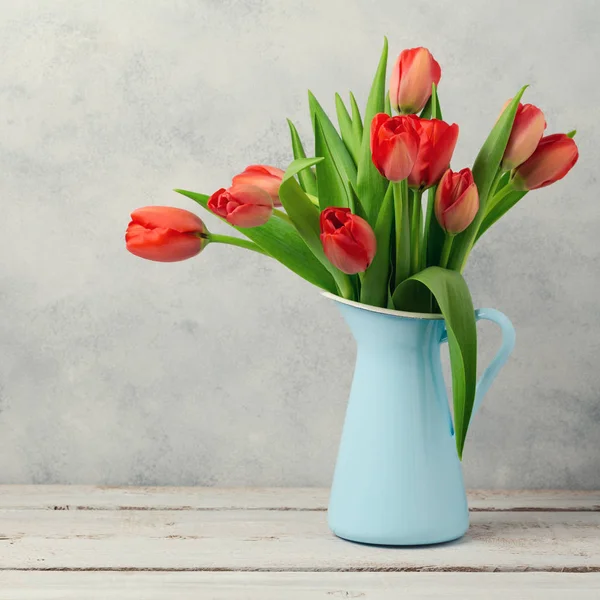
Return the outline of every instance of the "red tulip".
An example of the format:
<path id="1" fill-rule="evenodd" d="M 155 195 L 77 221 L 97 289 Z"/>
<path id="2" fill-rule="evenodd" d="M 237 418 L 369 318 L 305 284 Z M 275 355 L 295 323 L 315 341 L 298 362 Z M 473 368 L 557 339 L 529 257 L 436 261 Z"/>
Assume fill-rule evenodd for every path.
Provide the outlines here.
<path id="1" fill-rule="evenodd" d="M 521 191 L 541 188 L 549 185 L 563 178 L 577 162 L 579 155 L 577 146 L 574 140 L 570 138 L 565 134 L 554 134 L 542 138 L 530 158 L 518 167 L 514 173 L 513 184 L 514 188 Z"/>
<path id="2" fill-rule="evenodd" d="M 279 199 L 278 192 L 280 186 L 284 175 L 284 171 L 278 168 L 266 165 L 250 165 L 241 173 L 233 177 L 232 185 L 252 185 L 263 189 L 271 196 L 274 206 L 282 206 Z"/>
<path id="3" fill-rule="evenodd" d="M 512 170 L 527 160 L 534 152 L 541 138 L 546 127 L 546 123 L 543 112 L 537 107 L 531 104 L 519 104 L 508 143 L 504 153 L 502 164 L 502 170 Z M 504 106 L 505 109 L 510 100 Z"/>
<path id="4" fill-rule="evenodd" d="M 359 216 L 352 214 L 349 208 L 328 207 L 322 212 L 320 218 L 321 239 L 325 255 L 333 265 L 346 274 L 353 274 L 365 271 L 371 263 L 376 253 L 376 240 L 375 235 L 369 224 Z"/>
<path id="5" fill-rule="evenodd" d="M 208 208 L 216 214 L 225 219 L 234 226 L 245 228 L 255 227 L 265 224 L 271 216 L 273 209 L 273 202 L 270 195 L 262 188 L 251 185 L 234 185 L 227 189 L 221 188 L 212 195 L 208 202 Z"/>
<path id="6" fill-rule="evenodd" d="M 439 224 L 448 233 L 454 235 L 462 232 L 472 223 L 479 209 L 479 198 L 477 189 L 470 169 L 466 168 L 456 173 L 449 169 L 444 174 L 437 188 L 434 205 L 435 214 Z"/>
<path id="7" fill-rule="evenodd" d="M 373 119 L 371 125 L 371 150 L 373 163 L 382 175 L 391 181 L 397 182 L 406 178 L 413 167 L 417 156 L 419 142 L 419 138 L 409 117 L 401 116 L 391 117 L 384 113 L 378 113 Z"/>
<path id="8" fill-rule="evenodd" d="M 148 206 L 134 211 L 131 215 L 131 221 L 128 226 L 125 237 L 127 250 L 137 256 L 150 260 L 162 262 L 173 262 L 187 259 L 199 254 L 206 244 L 206 229 L 201 219 L 189 211 L 173 207 L 157 206 Z"/>
<path id="9" fill-rule="evenodd" d="M 441 71 L 440 66 L 435 60 L 428 49 L 420 47 L 402 51 L 397 60 L 390 79 L 390 99 L 392 107 L 398 112 L 406 114 L 416 113 L 422 110 L 431 96 L 433 83 L 438 84 L 441 77 Z"/>
<path id="10" fill-rule="evenodd" d="M 448 168 L 457 142 L 459 127 L 455 124 L 450 125 L 443 121 L 436 119 L 421 119 L 413 115 L 408 117 L 412 122 L 420 140 L 417 158 L 408 178 L 409 187 L 424 189 L 428 188 L 436 184 Z"/>

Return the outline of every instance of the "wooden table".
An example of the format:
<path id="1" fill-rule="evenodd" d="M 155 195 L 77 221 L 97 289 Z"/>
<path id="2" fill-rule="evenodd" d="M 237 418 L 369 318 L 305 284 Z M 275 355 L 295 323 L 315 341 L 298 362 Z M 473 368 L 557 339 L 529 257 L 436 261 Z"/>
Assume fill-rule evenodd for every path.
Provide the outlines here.
<path id="1" fill-rule="evenodd" d="M 331 534 L 326 525 L 327 490 L 314 489 L 119 488 L 50 486 L 0 486 L 0 600 L 142 600 L 226 600 L 239 599 L 280 600 L 353 598 L 387 600 L 400 598 L 482 600 L 600 600 L 600 492 L 471 492 L 471 528 L 463 540 L 434 547 L 382 548 L 344 542 Z"/>

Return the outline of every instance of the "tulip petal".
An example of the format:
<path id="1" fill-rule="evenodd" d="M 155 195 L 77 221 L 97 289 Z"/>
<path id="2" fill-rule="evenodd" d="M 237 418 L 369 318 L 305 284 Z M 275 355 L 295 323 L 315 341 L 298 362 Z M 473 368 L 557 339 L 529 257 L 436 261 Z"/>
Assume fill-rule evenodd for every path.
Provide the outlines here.
<path id="1" fill-rule="evenodd" d="M 186 210 L 173 207 L 161 206 L 149 206 L 137 209 L 131 214 L 132 221 L 141 225 L 146 228 L 165 228 L 174 230 L 181 233 L 190 232 L 203 232 L 205 229 L 203 222 L 197 215 Z"/>
<path id="2" fill-rule="evenodd" d="M 138 225 L 129 229 L 126 245 L 129 252 L 139 257 L 149 260 L 160 262 L 173 262 L 185 260 L 198 254 L 204 246 L 205 240 L 192 233 L 181 233 L 171 229 L 157 228 L 147 230 L 140 232 Z"/>
<path id="3" fill-rule="evenodd" d="M 229 223 L 238 227 L 247 228 L 263 225 L 269 220 L 272 214 L 272 207 L 268 206 L 247 204 L 242 204 L 227 214 L 226 218 Z"/>

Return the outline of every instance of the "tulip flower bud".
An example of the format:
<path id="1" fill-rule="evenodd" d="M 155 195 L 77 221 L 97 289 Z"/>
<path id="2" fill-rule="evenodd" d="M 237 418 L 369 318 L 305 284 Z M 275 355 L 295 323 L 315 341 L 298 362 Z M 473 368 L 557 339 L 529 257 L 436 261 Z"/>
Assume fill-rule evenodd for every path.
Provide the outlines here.
<path id="1" fill-rule="evenodd" d="M 457 142 L 459 127 L 455 124 L 450 125 L 442 120 L 434 119 L 429 120 L 413 116 L 409 116 L 419 137 L 419 149 L 415 163 L 408 177 L 408 183 L 410 187 L 423 190 L 433 186 L 437 183 L 448 168 Z"/>
<path id="2" fill-rule="evenodd" d="M 418 136 L 409 117 L 400 116 L 392 117 L 383 113 L 378 113 L 373 119 L 371 125 L 371 150 L 373 163 L 382 175 L 391 181 L 398 182 L 406 178 L 412 169 L 417 156 L 419 140 Z"/>
<path id="3" fill-rule="evenodd" d="M 325 255 L 333 265 L 346 274 L 353 274 L 365 271 L 371 263 L 376 253 L 376 239 L 373 230 L 365 220 L 354 214 L 348 208 L 330 207 L 321 212 L 320 221 L 321 239 Z"/>
<path id="4" fill-rule="evenodd" d="M 466 168 L 456 173 L 449 169 L 444 174 L 437 189 L 434 204 L 434 209 L 437 220 L 443 230 L 449 234 L 454 235 L 462 232 L 472 223 L 479 209 L 479 200 L 478 191 L 470 169 Z"/>
<path id="5" fill-rule="evenodd" d="M 258 187 L 266 191 L 271 197 L 274 206 L 281 206 L 278 193 L 284 175 L 284 171 L 278 168 L 266 165 L 250 165 L 241 173 L 233 177 L 232 186 L 241 185 L 250 185 Z"/>
<path id="6" fill-rule="evenodd" d="M 549 185 L 563 178 L 577 162 L 579 155 L 577 146 L 574 140 L 565 134 L 554 134 L 542 138 L 530 158 L 522 164 L 515 170 L 512 182 L 515 189 L 521 191 L 538 189 Z"/>
<path id="7" fill-rule="evenodd" d="M 409 114 L 420 112 L 431 96 L 433 83 L 438 84 L 441 77 L 441 71 L 440 66 L 435 60 L 428 49 L 420 47 L 402 51 L 396 62 L 390 78 L 390 99 L 392 107 L 398 112 Z"/>
<path id="8" fill-rule="evenodd" d="M 546 122 L 542 111 L 537 107 L 531 104 L 519 104 L 509 139 L 504 154 L 502 164 L 502 170 L 507 171 L 515 168 L 527 160 L 534 152 L 541 138 L 546 127 Z M 505 105 L 503 112 L 510 100 Z"/>
<path id="9" fill-rule="evenodd" d="M 273 209 L 273 202 L 270 195 L 262 188 L 251 185 L 234 185 L 227 189 L 222 188 L 214 193 L 208 201 L 208 208 L 216 214 L 235 226 L 246 228 L 255 227 L 265 224 L 271 216 Z"/>
<path id="10" fill-rule="evenodd" d="M 131 215 L 131 221 L 128 226 L 125 237 L 127 250 L 138 257 L 160 262 L 173 262 L 187 259 L 199 254 L 207 243 L 207 231 L 201 219 L 189 211 L 173 207 L 157 206 L 148 206 L 134 211 Z"/>

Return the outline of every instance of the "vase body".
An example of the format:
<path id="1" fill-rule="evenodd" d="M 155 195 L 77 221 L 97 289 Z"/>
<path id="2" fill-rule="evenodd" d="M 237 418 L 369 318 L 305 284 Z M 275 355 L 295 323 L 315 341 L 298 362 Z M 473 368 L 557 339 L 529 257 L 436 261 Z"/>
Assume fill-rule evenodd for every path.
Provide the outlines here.
<path id="1" fill-rule="evenodd" d="M 358 542 L 386 545 L 415 545 L 440 543 L 462 537 L 469 525 L 468 508 L 461 466 L 457 453 L 450 410 L 440 361 L 440 345 L 445 338 L 445 321 L 434 316 L 404 316 L 392 311 L 377 311 L 356 303 L 338 302 L 339 307 L 357 342 L 357 355 L 354 376 L 332 486 L 328 514 L 329 527 L 339 537 Z"/>

